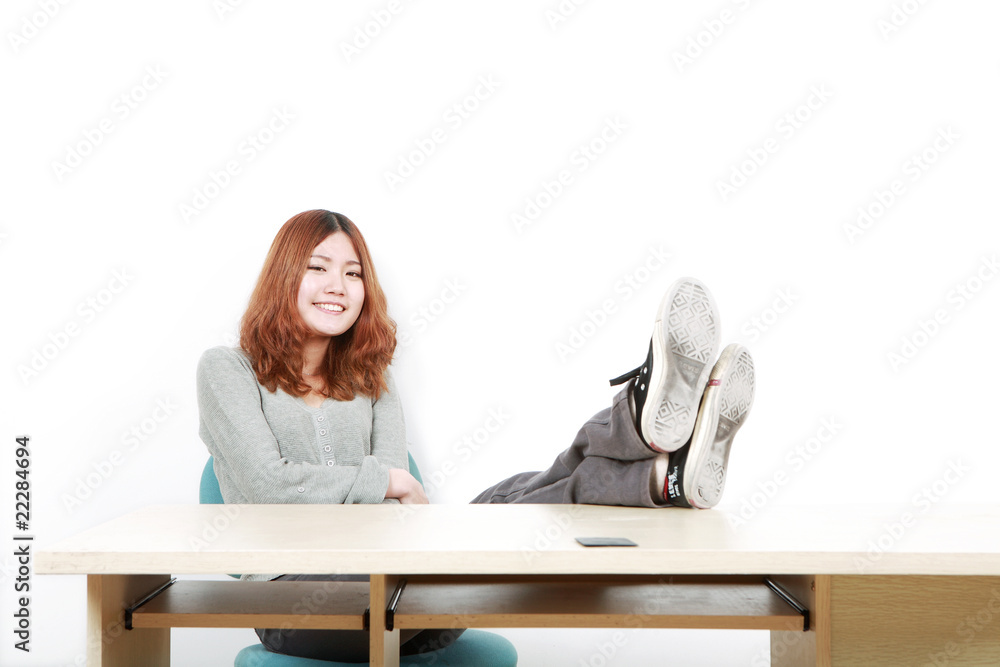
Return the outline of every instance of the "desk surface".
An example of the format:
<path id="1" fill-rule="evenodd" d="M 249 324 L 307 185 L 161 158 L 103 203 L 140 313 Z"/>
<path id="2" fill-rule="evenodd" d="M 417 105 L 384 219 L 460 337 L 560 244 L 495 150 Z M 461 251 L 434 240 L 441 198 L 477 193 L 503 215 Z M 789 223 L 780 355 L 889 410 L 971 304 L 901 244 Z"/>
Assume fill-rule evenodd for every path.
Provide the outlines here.
<path id="1" fill-rule="evenodd" d="M 863 574 L 1000 575 L 1000 506 L 969 506 L 920 513 L 911 508 L 856 506 L 792 508 L 768 508 L 746 521 L 737 511 L 629 508 L 582 505 L 164 505 L 146 507 L 36 551 L 35 572 L 53 574 L 203 574 L 237 572 L 456 574 Z M 639 547 L 583 548 L 574 537 L 628 537 Z"/>

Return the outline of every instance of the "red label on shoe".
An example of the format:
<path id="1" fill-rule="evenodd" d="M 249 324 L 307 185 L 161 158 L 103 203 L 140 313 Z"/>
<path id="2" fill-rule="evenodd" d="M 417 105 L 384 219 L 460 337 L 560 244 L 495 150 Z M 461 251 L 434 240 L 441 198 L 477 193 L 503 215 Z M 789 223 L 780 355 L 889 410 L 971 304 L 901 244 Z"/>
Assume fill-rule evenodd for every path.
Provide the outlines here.
<path id="1" fill-rule="evenodd" d="M 719 379 L 709 380 L 708 386 L 717 386 L 721 385 L 721 380 Z"/>

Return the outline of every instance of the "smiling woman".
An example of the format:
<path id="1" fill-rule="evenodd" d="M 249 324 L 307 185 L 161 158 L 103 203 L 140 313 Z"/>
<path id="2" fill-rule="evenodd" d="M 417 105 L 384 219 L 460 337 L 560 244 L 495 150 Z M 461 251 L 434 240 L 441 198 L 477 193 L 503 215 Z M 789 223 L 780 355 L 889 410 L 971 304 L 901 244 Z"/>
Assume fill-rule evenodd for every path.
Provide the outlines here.
<path id="1" fill-rule="evenodd" d="M 276 234 L 241 324 L 240 347 L 214 347 L 203 354 L 198 367 L 199 433 L 211 454 L 225 503 L 427 503 L 420 483 L 409 473 L 402 410 L 388 367 L 395 348 L 395 325 L 387 314 L 387 306 L 364 238 L 351 220 L 337 213 L 317 209 L 292 217 Z M 295 642 L 278 630 L 259 629 L 262 642 L 271 650 L 303 656 L 367 659 L 368 633 L 351 631 L 295 632 Z M 409 631 L 402 636 L 404 656 L 445 644 L 439 631 Z M 268 580 L 299 575 L 245 574 L 243 580 Z"/>
<path id="2" fill-rule="evenodd" d="M 356 226 L 344 216 L 327 211 L 307 211 L 288 220 L 275 237 L 242 323 L 240 348 L 215 347 L 204 353 L 198 367 L 199 432 L 212 456 L 223 499 L 229 503 L 427 503 L 423 487 L 408 471 L 403 413 L 389 369 L 396 344 L 396 332 L 365 241 Z M 730 344 L 716 360 L 719 344 L 718 312 L 708 288 L 693 278 L 680 278 L 664 294 L 642 365 L 611 382 L 626 385 L 606 408 L 584 423 L 572 444 L 545 471 L 521 473 L 487 488 L 472 503 L 578 503 L 648 507 L 713 507 L 723 491 L 730 446 L 753 401 L 754 365 L 747 349 Z M 363 661 L 367 658 L 368 638 L 364 631 L 258 629 L 262 643 L 271 651 L 318 659 Z M 463 630 L 402 630 L 401 655 L 422 653 L 454 641 Z M 244 580 L 341 580 L 337 575 L 248 574 Z"/>
<path id="3" fill-rule="evenodd" d="M 241 325 L 240 348 L 216 347 L 203 353 L 198 370 L 200 434 L 215 459 L 216 472 L 226 502 L 370 503 L 377 502 L 427 502 L 421 485 L 409 474 L 402 411 L 388 367 L 395 348 L 395 329 L 364 238 L 351 220 L 337 213 L 317 209 L 294 216 L 281 227 L 271 246 Z"/>

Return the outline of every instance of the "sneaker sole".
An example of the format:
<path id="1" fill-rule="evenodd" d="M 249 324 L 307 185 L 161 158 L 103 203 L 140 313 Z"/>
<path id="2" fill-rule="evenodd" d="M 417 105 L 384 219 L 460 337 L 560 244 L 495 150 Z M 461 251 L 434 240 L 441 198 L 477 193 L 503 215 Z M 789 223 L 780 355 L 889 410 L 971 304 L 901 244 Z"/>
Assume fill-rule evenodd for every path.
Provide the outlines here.
<path id="1" fill-rule="evenodd" d="M 699 404 L 711 371 L 710 364 L 717 352 L 719 343 L 719 317 L 715 302 L 707 288 L 698 281 L 690 278 L 683 278 L 674 283 L 661 302 L 660 315 L 654 325 L 652 348 L 654 368 L 660 369 L 658 376 L 651 374 L 649 380 L 650 385 L 641 424 L 643 439 L 663 452 L 672 452 L 683 446 L 691 437 Z"/>
<path id="2" fill-rule="evenodd" d="M 705 509 L 715 506 L 720 499 L 724 488 L 729 455 L 734 436 L 742 425 L 753 403 L 755 380 L 754 364 L 749 351 L 741 345 L 731 343 L 723 352 L 714 368 L 700 408 L 685 466 L 684 492 L 685 500 L 693 507 Z"/>

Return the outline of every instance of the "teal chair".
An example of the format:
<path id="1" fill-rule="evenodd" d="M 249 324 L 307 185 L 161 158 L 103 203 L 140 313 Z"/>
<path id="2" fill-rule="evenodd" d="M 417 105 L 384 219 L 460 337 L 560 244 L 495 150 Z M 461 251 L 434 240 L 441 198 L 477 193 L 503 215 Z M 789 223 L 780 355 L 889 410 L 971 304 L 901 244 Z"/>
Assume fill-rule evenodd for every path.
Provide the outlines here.
<path id="1" fill-rule="evenodd" d="M 425 667 L 430 664 L 446 667 L 517 667 L 517 652 L 513 645 L 506 639 L 496 634 L 468 628 L 452 645 L 436 651 L 400 658 L 400 667 Z M 289 656 L 268 651 L 258 642 L 241 650 L 236 656 L 234 667 L 350 667 L 368 663 L 349 663 L 318 660 Z M 220 504 L 224 502 L 214 470 L 214 461 L 210 456 L 202 473 L 200 484 L 200 503 L 205 504 Z M 408 454 L 410 473 L 422 484 L 422 478 L 412 454 Z M 229 575 L 238 578 L 240 575 Z"/>
<path id="2" fill-rule="evenodd" d="M 427 667 L 432 664 L 438 667 L 515 667 L 517 663 L 516 651 L 511 643 L 499 635 L 480 630 L 468 629 L 452 644 L 446 648 L 431 652 L 409 656 L 400 656 L 400 667 Z M 235 667 L 358 667 L 359 663 L 334 662 L 289 656 L 270 652 L 259 643 L 239 651 L 235 661 Z"/>

